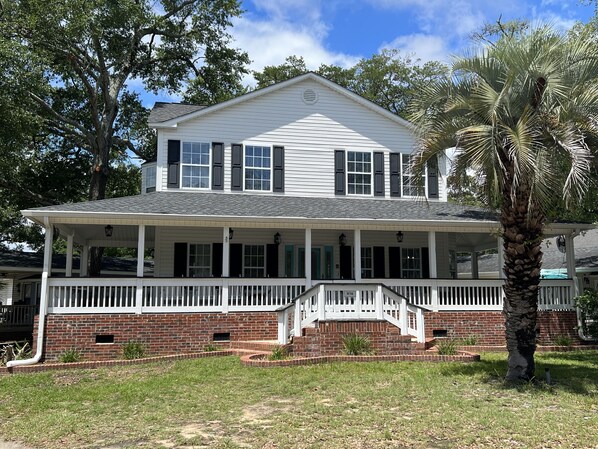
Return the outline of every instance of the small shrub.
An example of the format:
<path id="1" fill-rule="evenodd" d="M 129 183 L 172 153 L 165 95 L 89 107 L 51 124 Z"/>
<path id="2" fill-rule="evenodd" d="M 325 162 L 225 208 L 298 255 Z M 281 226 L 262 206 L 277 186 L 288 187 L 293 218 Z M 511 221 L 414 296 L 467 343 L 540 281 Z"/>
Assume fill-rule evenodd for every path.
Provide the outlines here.
<path id="1" fill-rule="evenodd" d="M 586 290 L 583 294 L 575 298 L 575 302 L 581 313 L 582 330 L 585 335 L 591 338 L 598 339 L 598 292 L 591 290 Z"/>
<path id="2" fill-rule="evenodd" d="M 436 342 L 436 346 L 440 355 L 455 355 L 457 352 L 457 341 L 453 339 L 443 339 Z"/>
<path id="3" fill-rule="evenodd" d="M 205 345 L 203 349 L 204 352 L 211 352 L 218 351 L 221 349 L 218 345 L 212 344 L 211 343 L 206 345 Z"/>
<path id="4" fill-rule="evenodd" d="M 342 340 L 344 348 L 344 353 L 348 355 L 371 355 L 374 353 L 372 347 L 371 341 L 367 337 L 356 334 L 350 334 L 342 337 Z"/>
<path id="5" fill-rule="evenodd" d="M 276 346 L 272 351 L 268 358 L 270 360 L 283 360 L 289 358 L 289 355 L 286 347 L 282 346 Z"/>
<path id="6" fill-rule="evenodd" d="M 465 346 L 474 346 L 478 344 L 479 338 L 475 335 L 469 335 L 461 340 L 461 344 Z"/>
<path id="7" fill-rule="evenodd" d="M 73 348 L 65 350 L 65 351 L 59 355 L 58 360 L 62 363 L 75 363 L 80 361 L 81 359 L 81 354 L 77 349 Z"/>
<path id="8" fill-rule="evenodd" d="M 143 358 L 145 355 L 145 349 L 144 344 L 140 342 L 131 341 L 126 343 L 123 347 L 123 357 L 128 360 L 135 359 Z"/>
<path id="9" fill-rule="evenodd" d="M 560 335 L 554 337 L 554 344 L 558 346 L 564 346 L 568 347 L 572 345 L 573 344 L 573 340 L 570 336 L 566 335 Z"/>

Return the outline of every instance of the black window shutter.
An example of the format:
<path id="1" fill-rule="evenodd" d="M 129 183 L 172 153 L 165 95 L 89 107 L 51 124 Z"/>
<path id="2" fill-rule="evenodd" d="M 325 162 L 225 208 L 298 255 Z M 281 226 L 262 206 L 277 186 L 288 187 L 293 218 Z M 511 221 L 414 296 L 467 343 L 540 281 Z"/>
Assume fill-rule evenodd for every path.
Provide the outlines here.
<path id="1" fill-rule="evenodd" d="M 374 152 L 373 156 L 374 168 L 374 196 L 385 196 L 384 187 L 384 152 Z"/>
<path id="2" fill-rule="evenodd" d="M 212 190 L 223 190 L 224 186 L 224 143 L 212 143 Z"/>
<path id="3" fill-rule="evenodd" d="M 274 244 L 268 244 L 266 248 L 266 273 L 267 277 L 274 277 L 274 278 L 278 277 L 278 245 Z"/>
<path id="4" fill-rule="evenodd" d="M 243 258 L 243 244 L 230 244 L 230 258 L 229 265 L 230 271 L 230 277 L 238 277 L 242 276 Z"/>
<path id="5" fill-rule="evenodd" d="M 373 247 L 373 278 L 385 278 L 385 247 Z"/>
<path id="6" fill-rule="evenodd" d="M 439 191 L 438 168 L 438 160 L 436 156 L 434 156 L 428 160 L 428 176 L 428 198 L 433 199 L 439 199 Z"/>
<path id="7" fill-rule="evenodd" d="M 352 260 L 351 246 L 340 246 L 340 273 L 341 279 L 353 279 Z"/>
<path id="8" fill-rule="evenodd" d="M 231 190 L 236 191 L 244 190 L 242 185 L 243 177 L 243 145 L 239 144 L 231 144 L 231 163 L 232 161 L 231 170 Z"/>
<path id="9" fill-rule="evenodd" d="M 335 195 L 346 195 L 345 188 L 346 183 L 345 180 L 345 150 L 335 150 Z"/>
<path id="10" fill-rule="evenodd" d="M 397 279 L 401 277 L 401 247 L 389 247 L 389 252 L 388 256 L 389 264 L 389 278 Z"/>
<path id="11" fill-rule="evenodd" d="M 280 146 L 273 146 L 273 192 L 284 192 L 284 147 Z"/>
<path id="12" fill-rule="evenodd" d="M 390 197 L 401 197 L 401 182 L 400 175 L 401 159 L 400 161 L 401 153 L 392 153 L 388 156 L 390 156 Z"/>
<path id="13" fill-rule="evenodd" d="M 429 259 L 429 251 L 427 247 L 423 247 L 422 249 L 421 247 L 421 254 L 422 274 L 422 278 L 426 278 L 424 279 L 430 278 Z"/>
<path id="14" fill-rule="evenodd" d="M 212 243 L 212 277 L 221 277 L 222 275 L 223 248 L 223 243 Z"/>
<path id="15" fill-rule="evenodd" d="M 187 277 L 187 251 L 188 247 L 187 243 L 174 243 L 174 277 Z"/>
<path id="16" fill-rule="evenodd" d="M 168 158 L 167 163 L 168 163 L 167 186 L 169 188 L 180 188 L 179 177 L 179 168 L 181 148 L 181 144 L 180 140 L 168 140 Z"/>

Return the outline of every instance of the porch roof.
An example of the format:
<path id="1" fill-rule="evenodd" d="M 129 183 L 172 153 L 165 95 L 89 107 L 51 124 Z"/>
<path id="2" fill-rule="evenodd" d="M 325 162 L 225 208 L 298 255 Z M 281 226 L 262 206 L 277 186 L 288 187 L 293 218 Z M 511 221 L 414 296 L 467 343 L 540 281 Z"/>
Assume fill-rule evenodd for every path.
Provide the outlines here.
<path id="1" fill-rule="evenodd" d="M 94 217 L 100 219 L 129 218 L 161 220 L 175 218 L 243 220 L 248 219 L 255 220 L 266 219 L 271 222 L 277 221 L 300 220 L 335 222 L 361 222 L 365 221 L 403 223 L 433 223 L 488 224 L 497 225 L 497 214 L 483 209 L 443 202 L 428 202 L 424 200 L 301 197 L 263 194 L 197 192 L 154 192 L 149 194 L 101 200 L 90 202 L 73 203 L 30 209 L 22 211 L 23 215 L 33 219 L 47 217 L 63 218 L 68 217 Z"/>

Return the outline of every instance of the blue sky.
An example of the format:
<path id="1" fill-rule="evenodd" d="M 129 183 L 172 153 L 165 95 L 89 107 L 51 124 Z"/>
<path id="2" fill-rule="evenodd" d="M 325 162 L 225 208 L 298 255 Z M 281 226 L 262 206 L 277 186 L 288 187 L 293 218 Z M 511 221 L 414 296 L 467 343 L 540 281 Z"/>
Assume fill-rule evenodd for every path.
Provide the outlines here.
<path id="1" fill-rule="evenodd" d="M 587 22 L 593 14 L 594 7 L 581 4 L 578 0 L 243 0 L 244 15 L 235 20 L 231 32 L 235 40 L 233 45 L 247 51 L 252 61 L 250 70 L 261 70 L 264 66 L 281 64 L 288 55 L 304 56 L 309 69 L 316 69 L 321 63 L 351 66 L 363 57 L 368 57 L 384 48 L 396 48 L 405 54 L 411 54 L 423 61 L 438 60 L 449 62 L 451 55 L 461 54 L 471 48 L 470 35 L 485 23 L 494 22 L 501 16 L 503 21 L 516 18 L 524 18 L 536 22 L 550 23 L 561 29 L 570 28 L 577 20 Z M 145 94 L 144 98 L 150 106 L 154 99 L 176 101 L 177 97 L 155 97 Z M 254 82 L 249 75 L 244 81 L 248 85 Z"/>

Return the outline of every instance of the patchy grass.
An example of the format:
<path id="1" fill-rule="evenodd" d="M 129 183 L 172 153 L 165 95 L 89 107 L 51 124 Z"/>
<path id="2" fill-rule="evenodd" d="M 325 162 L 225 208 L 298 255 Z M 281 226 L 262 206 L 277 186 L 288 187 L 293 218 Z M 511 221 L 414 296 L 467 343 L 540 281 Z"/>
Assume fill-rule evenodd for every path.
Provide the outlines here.
<path id="1" fill-rule="evenodd" d="M 54 448 L 167 448 L 204 447 L 227 448 L 252 447 L 281 448 L 371 448 L 402 447 L 411 448 L 594 447 L 598 438 L 598 352 L 570 352 L 537 354 L 537 374 L 549 366 L 554 384 L 532 383 L 514 388 L 504 384 L 506 354 L 483 354 L 482 362 L 473 364 L 404 362 L 396 363 L 336 363 L 308 366 L 262 369 L 241 366 L 237 357 L 212 358 L 89 370 L 76 370 L 0 377 L 0 433 L 4 439 L 18 440 L 35 447 Z"/>

